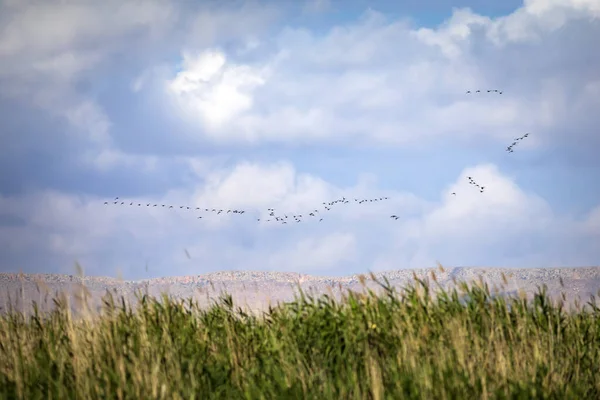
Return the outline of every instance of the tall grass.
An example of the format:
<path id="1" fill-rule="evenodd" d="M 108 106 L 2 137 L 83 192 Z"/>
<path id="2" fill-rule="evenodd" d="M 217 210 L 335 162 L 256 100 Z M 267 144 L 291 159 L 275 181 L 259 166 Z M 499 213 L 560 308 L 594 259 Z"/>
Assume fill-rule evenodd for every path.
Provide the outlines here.
<path id="1" fill-rule="evenodd" d="M 74 318 L 65 299 L 55 299 L 56 307 L 50 314 L 41 315 L 35 307 L 31 317 L 12 311 L 0 318 L 0 397 L 23 399 L 409 399 L 600 399 L 600 312 L 592 299 L 589 309 L 568 313 L 563 304 L 551 302 L 542 287 L 531 301 L 517 296 L 509 299 L 491 296 L 486 285 L 460 283 L 458 290 L 440 291 L 433 297 L 429 283 L 415 277 L 415 281 L 398 293 L 386 282 L 379 282 L 384 290 L 378 295 L 366 288 L 363 293 L 349 292 L 339 302 L 327 295 L 317 298 L 300 291 L 294 302 L 271 307 L 262 315 L 252 315 L 233 305 L 231 296 L 223 295 L 214 307 L 201 309 L 193 300 L 177 301 L 167 296 L 157 299 L 138 294 L 138 303 L 135 309 L 107 294 L 101 314 L 86 318 Z"/>

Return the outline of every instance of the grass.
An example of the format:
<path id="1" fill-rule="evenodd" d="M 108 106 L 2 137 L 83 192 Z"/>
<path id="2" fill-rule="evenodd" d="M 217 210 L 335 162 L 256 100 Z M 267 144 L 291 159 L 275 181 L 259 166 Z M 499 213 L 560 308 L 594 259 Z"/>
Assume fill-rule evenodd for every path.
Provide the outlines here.
<path id="1" fill-rule="evenodd" d="M 138 294 L 139 304 L 134 308 L 106 294 L 102 314 L 87 318 L 75 319 L 64 299 L 55 298 L 56 308 L 52 313 L 42 315 L 36 311 L 27 317 L 13 310 L 0 319 L 0 397 L 7 399 L 385 399 L 600 399 L 600 313 L 593 298 L 589 307 L 568 313 L 562 303 L 550 301 L 543 286 L 531 302 L 523 297 L 493 297 L 486 285 L 460 282 L 457 290 L 433 292 L 428 281 L 416 279 L 399 293 L 386 282 L 378 282 L 384 290 L 378 295 L 366 288 L 362 293 L 348 292 L 340 302 L 330 296 L 312 297 L 300 291 L 295 301 L 271 308 L 262 315 L 250 315 L 234 305 L 230 296 L 225 293 L 211 309 L 201 309 L 192 301 L 177 301 L 167 296 L 157 299 Z"/>

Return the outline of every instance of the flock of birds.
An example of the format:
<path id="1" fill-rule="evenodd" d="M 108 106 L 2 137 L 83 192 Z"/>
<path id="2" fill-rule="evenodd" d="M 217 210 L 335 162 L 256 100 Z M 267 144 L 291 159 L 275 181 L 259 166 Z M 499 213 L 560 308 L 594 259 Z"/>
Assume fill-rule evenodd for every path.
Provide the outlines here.
<path id="1" fill-rule="evenodd" d="M 486 91 L 488 92 L 486 93 L 494 93 L 503 94 L 503 92 L 496 89 L 490 89 Z M 473 92 L 475 93 L 482 93 L 482 91 L 480 89 Z M 473 93 L 472 91 L 468 90 L 466 93 L 466 94 L 470 94 Z"/>
<path id="2" fill-rule="evenodd" d="M 530 133 L 526 133 L 522 136 L 514 139 L 514 140 L 505 150 L 510 153 L 514 152 L 514 147 L 522 140 L 528 137 Z M 467 178 L 469 182 L 469 184 L 474 186 L 478 189 L 480 193 L 484 192 L 485 187 L 480 185 L 474 181 L 473 177 L 468 176 Z M 489 89 L 485 91 L 491 93 L 503 94 L 503 92 L 499 90 L 495 89 Z M 466 94 L 479 93 L 485 92 L 484 91 L 479 89 L 474 91 L 468 90 L 467 89 Z M 456 196 L 456 192 L 453 192 L 450 194 Z M 396 216 L 391 216 L 394 217 Z"/>
<path id="3" fill-rule="evenodd" d="M 347 204 L 351 203 L 360 204 L 364 204 L 388 200 L 388 197 L 382 197 L 370 199 L 360 199 L 354 198 L 353 201 L 344 197 L 330 202 L 322 202 L 323 209 L 316 208 L 305 213 L 299 214 L 287 213 L 277 214 L 274 208 L 269 208 L 266 210 L 268 214 L 267 218 L 257 218 L 257 222 L 272 222 L 284 224 L 293 223 L 299 223 L 307 219 L 323 221 L 323 214 L 328 211 L 336 204 Z M 208 208 L 185 206 L 178 206 L 166 204 L 158 204 L 146 203 L 145 207 L 158 207 L 168 209 L 178 209 L 182 210 L 211 212 L 217 215 L 224 214 L 236 214 L 241 215 L 247 212 L 247 210 Z M 143 207 L 144 203 L 121 201 L 117 196 L 112 203 L 114 205 Z M 514 147 L 521 141 L 529 136 L 529 133 L 525 133 L 522 137 L 516 138 L 505 150 L 510 153 L 514 152 Z M 466 94 L 481 93 L 485 92 L 492 93 L 503 94 L 502 90 L 490 89 L 483 91 L 478 89 L 473 91 L 467 89 Z M 469 184 L 474 186 L 478 189 L 480 193 L 484 192 L 485 187 L 475 182 L 471 176 L 467 177 Z M 396 215 L 391 215 L 390 218 L 397 221 L 400 217 Z M 110 205 L 110 202 L 104 202 L 105 205 Z M 450 194 L 456 196 L 455 191 Z M 202 219 L 202 216 L 198 216 L 197 219 Z"/>
<path id="4" fill-rule="evenodd" d="M 313 219 L 319 222 L 323 221 L 323 214 L 330 210 L 337 204 L 346 204 L 353 203 L 358 204 L 375 203 L 390 199 L 387 197 L 383 197 L 368 199 L 361 199 L 355 198 L 353 199 L 342 198 L 329 202 L 323 202 L 321 210 L 319 207 L 302 214 L 286 213 L 277 214 L 275 208 L 269 208 L 266 210 L 268 214 L 266 218 L 257 218 L 257 222 L 274 222 L 283 224 L 294 223 L 299 223 L 307 219 Z M 131 207 L 156 207 L 177 210 L 204 212 L 211 212 L 217 215 L 224 214 L 243 214 L 248 212 L 247 210 L 206 208 L 189 206 L 164 204 L 142 203 L 130 201 L 124 201 L 117 196 L 112 202 L 105 201 L 103 205 L 115 205 Z M 197 219 L 202 219 L 202 216 L 197 216 Z"/>
<path id="5" fill-rule="evenodd" d="M 479 189 L 480 193 L 483 193 L 484 191 L 484 186 L 481 186 L 474 181 L 472 177 L 468 176 L 470 177 L 467 177 L 469 181 L 469 184 L 473 185 Z"/>
<path id="6" fill-rule="evenodd" d="M 506 151 L 510 153 L 514 152 L 513 147 L 517 145 L 520 140 L 524 140 L 523 139 L 528 137 L 529 133 L 527 133 L 522 136 L 518 138 L 515 138 L 513 143 L 507 147 Z"/>

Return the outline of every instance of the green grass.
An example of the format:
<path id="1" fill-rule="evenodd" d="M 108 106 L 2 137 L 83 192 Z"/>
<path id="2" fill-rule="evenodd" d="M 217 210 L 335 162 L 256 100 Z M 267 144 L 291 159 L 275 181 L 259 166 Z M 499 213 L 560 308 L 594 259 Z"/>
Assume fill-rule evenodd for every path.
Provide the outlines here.
<path id="1" fill-rule="evenodd" d="M 301 292 L 294 302 L 271 308 L 263 315 L 248 315 L 233 304 L 230 296 L 225 295 L 210 309 L 201 309 L 191 301 L 176 301 L 168 297 L 153 299 L 141 296 L 135 309 L 106 295 L 102 314 L 87 318 L 74 318 L 65 302 L 57 298 L 55 311 L 43 316 L 36 312 L 27 317 L 14 311 L 0 319 L 0 394 L 2 398 L 41 399 L 450 399 L 600 399 L 600 311 L 592 300 L 588 309 L 568 313 L 561 304 L 551 302 L 542 287 L 532 302 L 520 296 L 509 299 L 493 298 L 485 285 L 460 283 L 460 289 L 433 295 L 428 283 L 418 279 L 401 292 L 393 291 L 387 282 L 379 282 L 385 290 L 378 295 L 366 289 L 363 293 L 347 293 L 340 302 L 326 296 L 316 299 Z"/>

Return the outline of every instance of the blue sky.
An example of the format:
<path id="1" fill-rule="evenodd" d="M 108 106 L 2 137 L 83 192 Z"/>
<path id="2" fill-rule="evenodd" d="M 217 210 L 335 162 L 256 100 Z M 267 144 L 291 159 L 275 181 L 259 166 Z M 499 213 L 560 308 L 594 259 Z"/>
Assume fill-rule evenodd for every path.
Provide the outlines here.
<path id="1" fill-rule="evenodd" d="M 89 275 L 123 276 L 128 279 L 173 275 L 190 275 L 222 270 L 279 270 L 324 275 L 342 275 L 378 270 L 435 266 L 436 260 L 447 266 L 541 267 L 597 265 L 600 257 L 600 159 L 597 152 L 600 145 L 600 54 L 596 49 L 600 28 L 600 8 L 596 0 L 432 2 L 325 1 L 219 2 L 112 1 L 0 1 L 0 152 L 0 271 L 13 272 L 72 273 L 77 260 Z M 275 208 L 278 214 L 305 214 L 303 223 L 283 224 L 256 221 L 269 218 L 267 208 Z M 222 215 L 177 209 L 182 206 L 244 209 L 246 214 Z M 325 211 L 321 204 L 345 197 L 352 201 Z M 528 131 L 529 135 L 508 154 L 505 147 Z M 351 200 L 389 197 L 386 201 L 359 205 Z M 323 221 L 305 216 L 321 206 Z M 176 209 L 145 207 L 146 203 L 173 204 Z M 468 182 L 469 175 L 485 188 L 483 194 Z M 128 205 L 111 205 L 117 195 Z"/>

